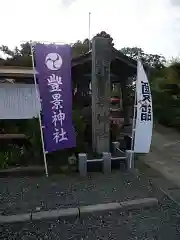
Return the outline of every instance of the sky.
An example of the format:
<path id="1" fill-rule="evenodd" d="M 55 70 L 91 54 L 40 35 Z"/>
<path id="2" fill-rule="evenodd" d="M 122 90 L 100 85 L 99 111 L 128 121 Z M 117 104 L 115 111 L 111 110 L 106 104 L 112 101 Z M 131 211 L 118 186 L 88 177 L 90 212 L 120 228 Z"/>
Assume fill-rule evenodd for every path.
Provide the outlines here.
<path id="1" fill-rule="evenodd" d="M 89 12 L 91 12 L 91 38 L 99 32 L 105 31 L 113 37 L 116 49 L 120 49 L 124 47 L 131 47 L 135 46 L 140 47 L 147 53 L 160 54 L 164 55 L 168 59 L 175 58 L 180 56 L 180 0 L 91 0 L 0 0 L 0 45 L 7 45 L 12 48 L 26 41 L 41 41 L 65 43 L 72 43 L 78 40 L 82 40 L 88 37 L 88 26 Z"/>

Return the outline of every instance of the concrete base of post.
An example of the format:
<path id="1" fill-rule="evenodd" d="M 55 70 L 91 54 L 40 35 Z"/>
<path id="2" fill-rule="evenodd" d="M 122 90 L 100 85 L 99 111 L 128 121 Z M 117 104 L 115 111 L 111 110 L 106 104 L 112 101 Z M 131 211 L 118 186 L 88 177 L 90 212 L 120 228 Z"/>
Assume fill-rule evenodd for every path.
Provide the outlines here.
<path id="1" fill-rule="evenodd" d="M 111 153 L 107 152 L 104 152 L 103 154 L 103 158 L 101 159 L 93 159 L 88 161 L 91 162 L 95 162 L 100 160 L 102 161 L 103 171 L 106 175 L 107 174 L 111 172 L 111 163 L 112 159 L 111 157 Z M 87 154 L 83 153 L 80 153 L 78 157 L 79 158 L 78 165 L 78 169 L 81 177 L 82 176 L 87 176 L 87 165 L 88 163 L 87 158 Z M 125 155 L 126 166 L 128 170 L 133 170 L 134 168 L 134 152 L 130 150 L 126 150 Z M 117 158 L 118 160 L 118 157 Z"/>
<path id="2" fill-rule="evenodd" d="M 126 165 L 128 170 L 134 169 L 134 152 L 130 150 L 126 150 Z"/>
<path id="3" fill-rule="evenodd" d="M 83 153 L 80 153 L 78 156 L 78 169 L 81 177 L 82 176 L 86 176 L 87 174 L 87 154 Z"/>
<path id="4" fill-rule="evenodd" d="M 106 175 L 107 174 L 111 172 L 111 153 L 107 152 L 104 152 L 103 155 L 103 171 Z"/>

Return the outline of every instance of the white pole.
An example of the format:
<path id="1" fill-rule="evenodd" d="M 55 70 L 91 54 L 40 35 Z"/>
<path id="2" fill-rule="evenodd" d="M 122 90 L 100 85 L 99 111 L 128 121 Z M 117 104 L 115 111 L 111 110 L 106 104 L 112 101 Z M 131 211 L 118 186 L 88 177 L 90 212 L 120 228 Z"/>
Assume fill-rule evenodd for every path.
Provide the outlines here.
<path id="1" fill-rule="evenodd" d="M 131 145 L 130 160 L 130 164 L 129 166 L 131 170 L 132 166 L 132 161 L 134 150 L 134 140 L 135 134 L 136 118 L 136 112 L 137 104 L 136 106 L 137 102 L 136 104 L 137 98 L 136 93 L 136 89 L 135 87 L 135 91 L 134 106 L 133 116 L 132 129 L 131 141 Z"/>
<path id="2" fill-rule="evenodd" d="M 136 75 L 135 90 L 134 104 L 133 119 L 132 126 L 132 130 L 131 145 L 130 160 L 130 170 L 132 167 L 132 160 L 134 152 L 134 141 L 135 135 L 136 119 L 137 103 L 137 96 L 136 87 L 137 77 Z M 138 62 L 140 58 L 139 53 L 138 53 L 137 68 L 137 72 L 138 70 Z"/>
<path id="3" fill-rule="evenodd" d="M 91 12 L 89 12 L 89 52 L 91 48 L 90 35 L 91 37 Z"/>
<path id="4" fill-rule="evenodd" d="M 40 111 L 38 114 L 40 129 L 41 136 L 42 146 L 44 161 L 45 171 L 47 178 L 48 176 L 48 170 L 47 166 L 46 153 L 45 151 L 44 140 L 42 126 L 41 116 Z M 34 57 L 32 45 L 33 45 L 32 41 L 30 41 L 31 52 L 32 60 L 33 71 L 34 73 L 33 72 L 34 77 L 34 81 L 36 92 L 36 96 L 38 100 L 38 102 L 39 100 L 41 104 L 41 101 L 39 95 L 37 83 L 36 74 L 34 61 Z"/>

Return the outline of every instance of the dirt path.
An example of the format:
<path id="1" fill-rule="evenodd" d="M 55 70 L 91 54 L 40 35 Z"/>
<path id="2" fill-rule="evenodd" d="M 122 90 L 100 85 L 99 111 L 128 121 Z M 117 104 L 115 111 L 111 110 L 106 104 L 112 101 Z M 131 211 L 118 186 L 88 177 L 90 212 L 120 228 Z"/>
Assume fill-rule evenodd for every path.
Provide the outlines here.
<path id="1" fill-rule="evenodd" d="M 157 170 L 169 180 L 173 181 L 179 188 L 180 186 L 180 133 L 170 128 L 166 128 L 162 126 L 156 125 L 156 126 L 153 132 L 153 136 L 152 140 L 151 151 L 149 154 L 144 157 L 144 161 L 151 167 Z"/>

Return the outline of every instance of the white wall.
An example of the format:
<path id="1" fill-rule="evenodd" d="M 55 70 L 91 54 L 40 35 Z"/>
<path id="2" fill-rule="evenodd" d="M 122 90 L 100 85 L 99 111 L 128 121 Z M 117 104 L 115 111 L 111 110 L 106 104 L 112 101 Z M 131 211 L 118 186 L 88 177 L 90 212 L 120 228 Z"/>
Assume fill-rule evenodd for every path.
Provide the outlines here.
<path id="1" fill-rule="evenodd" d="M 29 118 L 37 117 L 38 113 L 40 110 L 40 103 L 38 99 L 37 98 L 34 84 L 0 84 L 0 119 L 31 119 Z"/>

